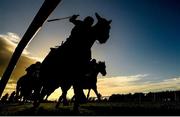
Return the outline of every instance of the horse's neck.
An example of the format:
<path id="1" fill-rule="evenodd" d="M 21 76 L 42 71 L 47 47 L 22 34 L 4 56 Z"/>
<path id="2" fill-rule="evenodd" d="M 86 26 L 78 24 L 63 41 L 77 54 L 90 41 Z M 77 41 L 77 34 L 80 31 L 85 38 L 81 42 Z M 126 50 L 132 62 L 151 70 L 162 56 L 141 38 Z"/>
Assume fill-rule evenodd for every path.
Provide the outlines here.
<path id="1" fill-rule="evenodd" d="M 99 73 L 99 70 L 97 68 L 92 71 L 93 72 L 92 76 L 93 74 L 94 78 L 96 78 L 96 80 Z"/>
<path id="2" fill-rule="evenodd" d="M 92 47 L 96 40 L 92 39 L 89 41 L 89 47 L 91 48 Z"/>

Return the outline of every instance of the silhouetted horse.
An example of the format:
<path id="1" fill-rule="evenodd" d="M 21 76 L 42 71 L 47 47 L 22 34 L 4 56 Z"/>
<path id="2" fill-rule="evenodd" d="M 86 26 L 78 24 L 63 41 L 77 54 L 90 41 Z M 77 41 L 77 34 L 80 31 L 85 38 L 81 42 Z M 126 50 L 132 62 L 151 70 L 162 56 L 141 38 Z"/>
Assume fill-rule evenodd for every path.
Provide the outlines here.
<path id="1" fill-rule="evenodd" d="M 18 81 L 17 80 L 16 91 L 16 98 L 18 98 L 18 100 L 23 101 L 31 100 L 31 99 L 33 95 L 34 89 L 35 91 L 38 86 L 40 81 L 39 80 L 39 75 L 41 63 L 39 62 L 34 63 L 36 64 L 31 64 L 27 69 L 26 67 L 26 72 L 27 72 L 24 76 L 20 77 Z"/>
<path id="2" fill-rule="evenodd" d="M 84 96 L 84 94 L 82 90 L 82 85 L 81 80 L 85 77 L 83 76 L 87 73 L 88 65 L 91 59 L 91 48 L 96 40 L 101 44 L 105 43 L 108 39 L 109 37 L 110 25 L 111 21 L 109 21 L 101 17 L 96 13 L 96 16 L 98 20 L 97 24 L 91 28 L 89 35 L 86 35 L 82 34 L 83 36 L 79 38 L 75 39 L 75 38 L 71 39 L 71 37 L 66 40 L 61 46 L 56 49 L 52 49 L 50 52 L 43 61 L 41 67 L 40 73 L 41 85 L 39 85 L 39 89 L 37 90 L 36 91 L 36 98 L 34 101 L 34 107 L 37 107 L 46 95 L 51 93 L 60 86 L 65 87 L 71 85 L 73 85 L 74 92 L 75 94 L 75 98 L 74 109 L 77 110 L 80 103 L 84 101 L 82 97 Z"/>
<path id="3" fill-rule="evenodd" d="M 21 101 L 26 102 L 28 100 L 32 100 L 33 96 L 34 89 L 35 90 L 36 90 L 38 85 L 40 81 L 39 82 L 38 77 L 33 76 L 29 74 L 25 74 L 24 76 L 20 77 L 18 81 L 17 80 L 16 91 L 16 98 Z"/>
<path id="4" fill-rule="evenodd" d="M 91 73 L 86 75 L 84 81 L 82 82 L 83 84 L 83 89 L 89 89 L 87 96 L 87 100 L 89 98 L 90 90 L 92 89 L 94 91 L 98 98 L 99 101 L 100 99 L 100 95 L 97 90 L 97 77 L 100 72 L 104 77 L 106 74 L 106 67 L 105 62 L 103 62 L 99 61 L 96 65 L 94 69 L 92 69 Z"/>
<path id="5" fill-rule="evenodd" d="M 9 95 L 7 92 L 2 98 L 1 97 L 0 103 L 5 104 L 7 103 Z"/>
<path id="6" fill-rule="evenodd" d="M 24 102 L 24 101 L 28 100 L 30 96 L 32 93 L 32 87 L 30 81 L 31 83 L 31 79 L 26 75 L 25 75 L 21 77 L 20 77 L 18 81 L 17 80 L 16 91 L 16 96 L 19 100 Z"/>
<path id="7" fill-rule="evenodd" d="M 97 77 L 100 72 L 104 77 L 106 74 L 106 67 L 105 62 L 98 61 L 100 62 L 96 63 L 94 64 L 96 65 L 90 66 L 89 72 L 84 76 L 84 77 L 81 82 L 83 87 L 83 89 L 88 89 L 87 99 L 89 98 L 90 90 L 93 89 L 98 98 L 99 102 L 100 100 L 101 95 L 98 93 L 97 88 Z M 66 95 L 68 90 L 70 89 L 71 85 L 70 85 L 66 87 L 60 86 L 62 90 L 62 95 L 60 96 L 57 104 L 56 107 L 57 108 L 62 100 L 63 100 L 63 104 L 65 104 L 66 106 L 67 102 Z M 72 101 L 75 97 L 73 95 Z"/>
<path id="8" fill-rule="evenodd" d="M 13 91 L 10 96 L 8 100 L 10 103 L 13 103 L 17 101 L 16 98 L 15 94 L 16 96 L 16 92 L 14 91 Z"/>

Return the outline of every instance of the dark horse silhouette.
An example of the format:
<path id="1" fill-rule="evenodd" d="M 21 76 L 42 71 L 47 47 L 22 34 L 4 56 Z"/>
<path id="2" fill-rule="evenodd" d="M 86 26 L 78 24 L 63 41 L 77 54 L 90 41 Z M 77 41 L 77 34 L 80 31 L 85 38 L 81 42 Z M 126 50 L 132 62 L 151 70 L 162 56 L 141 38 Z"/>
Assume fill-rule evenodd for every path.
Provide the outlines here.
<path id="1" fill-rule="evenodd" d="M 18 82 L 17 80 L 16 91 L 16 98 L 20 101 L 21 101 L 25 102 L 29 100 L 29 101 L 32 100 L 33 96 L 33 94 L 34 90 L 38 89 L 36 88 L 38 84 L 39 80 L 38 82 L 37 79 L 32 78 L 32 76 L 26 74 L 26 75 L 23 76 L 19 78 Z"/>
<path id="2" fill-rule="evenodd" d="M 97 24 L 91 28 L 89 35 L 83 35 L 80 39 L 78 38 L 71 39 L 71 37 L 66 40 L 63 44 L 56 49 L 52 49 L 50 52 L 43 61 L 41 67 L 40 74 L 41 84 L 39 85 L 39 89 L 36 90 L 36 96 L 37 96 L 34 101 L 34 107 L 37 107 L 46 95 L 51 94 L 54 90 L 58 88 L 59 86 L 64 87 L 71 85 L 73 86 L 75 96 L 74 109 L 74 110 L 78 110 L 79 104 L 84 102 L 83 97 L 84 95 L 82 87 L 83 87 L 81 81 L 84 77 L 84 76 L 87 72 L 91 57 L 91 48 L 96 40 L 101 44 L 103 44 L 107 41 L 109 37 L 110 25 L 111 21 L 105 20 L 107 19 L 100 17 L 96 12 L 96 17 L 98 20 Z"/>
<path id="3" fill-rule="evenodd" d="M 30 95 L 32 94 L 32 81 L 30 77 L 27 76 L 29 75 L 25 75 L 21 77 L 20 77 L 18 81 L 17 80 L 16 91 L 16 97 L 17 97 L 19 101 L 23 101 L 24 102 L 30 99 Z"/>
<path id="4" fill-rule="evenodd" d="M 106 67 L 105 62 L 98 61 L 100 62 L 96 63 L 95 67 L 94 67 L 90 73 L 85 76 L 85 79 L 82 80 L 83 85 L 83 89 L 87 89 L 89 90 L 87 95 L 87 99 L 89 98 L 90 90 L 92 89 L 95 93 L 98 98 L 99 101 L 100 99 L 100 95 L 97 90 L 97 77 L 100 72 L 103 76 L 105 76 L 107 72 L 106 71 Z"/>
<path id="5" fill-rule="evenodd" d="M 25 102 L 29 100 L 32 100 L 33 96 L 34 89 L 35 90 L 36 90 L 38 86 L 40 81 L 39 80 L 39 76 L 40 62 L 36 62 L 36 64 L 32 64 L 31 66 L 26 69 L 27 72 L 24 76 L 20 77 L 18 81 L 17 80 L 16 89 L 16 98 L 20 101 L 21 101 Z"/>
<path id="6" fill-rule="evenodd" d="M 90 66 L 89 72 L 85 75 L 81 82 L 83 84 L 82 87 L 84 89 L 88 89 L 87 99 L 89 98 L 90 90 L 92 89 L 95 93 L 97 96 L 99 101 L 100 101 L 101 95 L 98 93 L 97 88 L 97 77 L 100 72 L 104 77 L 106 74 L 106 67 L 105 62 L 98 61 L 100 62 L 96 63 L 92 66 Z M 63 101 L 63 104 L 66 105 L 67 103 L 66 95 L 68 90 L 70 89 L 71 85 L 65 87 L 61 86 L 60 86 L 62 90 L 62 94 L 59 98 L 57 105 L 56 103 L 56 108 L 58 107 L 61 101 Z M 74 100 L 75 96 L 73 96 L 72 100 Z"/>

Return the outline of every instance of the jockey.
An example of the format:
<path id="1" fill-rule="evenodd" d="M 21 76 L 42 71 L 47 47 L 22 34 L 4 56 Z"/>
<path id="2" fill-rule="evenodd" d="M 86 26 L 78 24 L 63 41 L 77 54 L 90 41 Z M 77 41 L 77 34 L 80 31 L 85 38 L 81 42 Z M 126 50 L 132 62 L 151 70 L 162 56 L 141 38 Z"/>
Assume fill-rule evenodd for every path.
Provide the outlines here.
<path id="1" fill-rule="evenodd" d="M 37 63 L 30 65 L 27 69 L 26 67 L 27 75 L 29 75 L 33 77 L 38 77 L 40 70 L 41 63 L 39 62 L 35 62 Z"/>
<path id="2" fill-rule="evenodd" d="M 71 33 L 69 37 L 68 39 L 67 37 L 67 42 L 65 43 L 69 43 L 68 45 L 72 46 L 70 47 L 76 46 L 75 48 L 80 50 L 83 50 L 81 49 L 83 46 L 84 50 L 85 48 L 89 48 L 89 47 L 85 45 L 81 45 L 81 47 L 77 48 L 77 44 L 78 45 L 80 45 L 80 43 L 84 43 L 85 41 L 89 40 L 89 39 L 92 35 L 92 26 L 94 22 L 94 19 L 92 17 L 88 16 L 83 20 L 77 20 L 77 17 L 80 15 L 73 15 L 69 20 L 70 22 L 74 24 L 74 26 L 72 30 L 71 29 Z"/>
<path id="3" fill-rule="evenodd" d="M 72 62 L 73 66 L 79 66 L 81 72 L 77 72 L 75 73 L 80 75 L 78 76 L 81 76 L 87 72 L 88 66 L 91 59 L 91 52 L 87 44 L 86 46 L 87 41 L 90 41 L 92 29 L 92 26 L 94 22 L 94 20 L 93 18 L 89 16 L 84 19 L 83 21 L 79 20 L 77 20 L 77 17 L 80 15 L 74 15 L 68 20 L 75 25 L 72 30 L 71 33 L 71 34 L 65 43 L 66 44 L 73 50 L 72 56 L 68 58 L 74 57 L 73 61 L 77 61 L 75 62 L 76 63 Z M 82 103 L 86 102 L 86 98 L 83 92 L 82 85 L 81 87 L 82 83 L 81 82 L 83 77 L 79 77 L 81 78 L 74 80 L 74 84 L 76 84 L 72 87 L 74 88 L 74 92 L 76 95 L 76 99 L 80 101 L 80 103 Z M 89 42 L 88 43 L 89 45 Z M 82 43 L 84 44 L 81 44 Z"/>
<path id="4" fill-rule="evenodd" d="M 85 73 L 86 78 L 88 78 L 93 74 L 95 69 L 96 69 L 96 65 L 97 65 L 96 59 L 92 59 L 89 63 L 89 65 L 86 75 Z"/>
<path id="5" fill-rule="evenodd" d="M 87 33 L 88 29 L 89 31 L 92 26 L 94 22 L 94 19 L 92 17 L 88 16 L 82 21 L 81 20 L 77 20 L 77 17 L 80 15 L 74 15 L 68 20 L 71 22 L 75 25 L 71 32 L 70 38 L 79 38 L 80 36 L 84 36 L 85 34 L 83 33 Z"/>

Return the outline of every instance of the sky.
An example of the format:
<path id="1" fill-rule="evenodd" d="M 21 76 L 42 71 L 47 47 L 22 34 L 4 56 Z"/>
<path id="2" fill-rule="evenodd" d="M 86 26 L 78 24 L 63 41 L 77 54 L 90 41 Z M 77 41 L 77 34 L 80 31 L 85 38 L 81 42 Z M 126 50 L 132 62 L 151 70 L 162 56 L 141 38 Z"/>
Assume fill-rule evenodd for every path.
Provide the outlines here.
<path id="1" fill-rule="evenodd" d="M 99 74 L 98 83 L 98 90 L 103 95 L 110 95 L 116 93 L 126 93 L 143 92 L 167 90 L 180 90 L 180 11 L 180 0 L 63 0 L 49 17 L 49 19 L 71 16 L 74 14 L 80 14 L 78 18 L 82 20 L 87 16 L 92 16 L 95 20 L 96 24 L 95 12 L 97 12 L 103 17 L 109 20 L 112 20 L 110 33 L 110 37 L 106 44 L 102 45 L 95 43 L 92 48 L 92 56 L 98 60 L 105 61 L 106 65 L 107 74 L 104 78 Z M 0 61 L 0 77 L 1 77 L 15 48 L 27 29 L 43 2 L 43 0 L 1 0 L 0 3 Z M 60 21 L 52 22 L 50 23 L 46 22 L 36 36 L 26 48 L 21 57 L 16 67 L 6 88 L 5 92 L 9 92 L 14 89 L 17 79 L 25 73 L 24 69 L 36 61 L 42 61 L 50 50 L 50 48 L 61 44 L 61 42 L 67 39 L 73 26 L 68 20 L 62 20 Z M 51 98 L 55 99 L 60 94 L 58 89 Z M 72 96 L 72 91 L 68 94 Z"/>

